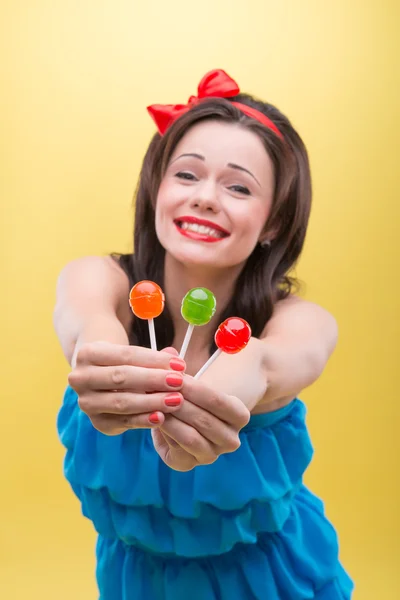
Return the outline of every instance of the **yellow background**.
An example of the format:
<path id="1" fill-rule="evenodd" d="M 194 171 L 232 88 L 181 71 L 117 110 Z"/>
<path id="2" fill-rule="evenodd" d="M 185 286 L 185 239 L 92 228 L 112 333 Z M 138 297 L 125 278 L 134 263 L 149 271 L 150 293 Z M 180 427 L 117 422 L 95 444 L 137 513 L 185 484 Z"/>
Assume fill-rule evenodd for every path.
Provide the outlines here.
<path id="1" fill-rule="evenodd" d="M 321 1 L 207 0 L 197 3 L 180 0 L 145 2 L 122 0 L 2 0 L 0 19 L 1 284 L 0 555 L 0 597 L 6 599 L 96 599 L 94 572 L 94 534 L 62 474 L 63 451 L 57 439 L 55 424 L 68 369 L 52 328 L 55 282 L 62 265 L 76 257 L 130 249 L 132 225 L 131 199 L 143 154 L 154 128 L 144 109 L 148 103 L 186 101 L 207 69 L 223 67 L 246 89 L 279 106 L 295 123 L 310 150 L 314 184 L 314 206 L 306 249 L 297 271 L 306 284 L 305 295 L 331 310 L 340 326 L 340 344 L 322 379 L 302 395 L 309 405 L 309 424 L 317 453 L 307 476 L 307 483 L 325 500 L 328 514 L 340 532 L 342 560 L 357 584 L 356 600 L 394 600 L 400 598 L 399 570 L 399 402 L 395 388 L 395 368 L 398 363 L 399 320 L 398 313 L 399 200 L 398 195 L 399 79 L 398 2 L 354 0 Z"/>

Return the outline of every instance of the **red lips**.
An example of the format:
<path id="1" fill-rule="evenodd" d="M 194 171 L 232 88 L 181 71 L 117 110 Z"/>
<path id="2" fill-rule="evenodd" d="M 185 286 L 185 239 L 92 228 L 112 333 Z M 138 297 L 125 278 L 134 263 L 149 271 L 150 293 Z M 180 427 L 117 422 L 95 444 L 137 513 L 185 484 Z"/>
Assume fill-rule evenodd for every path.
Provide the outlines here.
<path id="1" fill-rule="evenodd" d="M 229 231 L 226 230 L 219 225 L 211 221 L 205 219 L 201 219 L 193 216 L 182 216 L 182 217 L 175 219 L 175 223 L 179 224 L 184 222 L 196 224 L 201 225 L 212 228 L 223 233 L 226 236 L 230 235 Z"/>
<path id="2" fill-rule="evenodd" d="M 196 217 L 190 216 L 185 216 L 177 219 L 176 218 L 174 222 L 177 229 L 181 235 L 194 240 L 207 242 L 212 243 L 218 242 L 230 235 L 228 231 L 224 229 L 220 226 L 213 222 L 205 219 L 200 219 Z M 223 234 L 219 237 L 212 236 L 206 233 L 202 233 L 182 228 L 182 223 L 191 223 L 211 228 Z"/>

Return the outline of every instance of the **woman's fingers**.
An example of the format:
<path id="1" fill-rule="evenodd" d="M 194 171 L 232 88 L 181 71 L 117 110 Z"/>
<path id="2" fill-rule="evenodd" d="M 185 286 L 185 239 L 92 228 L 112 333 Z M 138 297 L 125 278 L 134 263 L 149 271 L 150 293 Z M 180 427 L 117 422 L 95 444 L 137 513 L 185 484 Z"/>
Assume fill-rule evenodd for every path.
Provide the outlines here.
<path id="1" fill-rule="evenodd" d="M 69 384 L 79 395 L 88 389 L 106 391 L 114 390 L 116 389 L 126 391 L 133 390 L 137 393 L 178 390 L 182 385 L 183 381 L 183 377 L 181 373 L 174 371 L 167 372 L 165 369 L 147 368 L 128 365 L 106 366 L 101 367 L 88 365 L 83 368 L 77 367 L 69 374 L 68 379 Z"/>
<path id="2" fill-rule="evenodd" d="M 176 358 L 177 351 L 172 348 L 167 348 L 159 352 L 146 348 L 138 346 L 111 344 L 113 343 L 98 341 L 84 344 L 80 349 L 77 355 L 76 362 L 76 367 L 89 365 L 102 366 L 111 366 L 126 365 L 139 366 L 147 368 L 170 369 L 169 364 L 172 358 Z M 183 360 L 182 362 L 183 366 L 182 371 L 186 368 Z"/>
<path id="3" fill-rule="evenodd" d="M 116 391 L 114 392 L 98 392 L 94 394 L 90 393 L 79 395 L 78 400 L 78 404 L 82 411 L 92 416 L 107 413 L 111 414 L 131 416 L 143 413 L 151 413 L 155 411 L 161 411 L 165 413 L 176 411 L 181 405 L 183 401 L 182 395 L 178 392 L 145 394 L 140 394 Z"/>
<path id="4" fill-rule="evenodd" d="M 192 469 L 199 464 L 195 457 L 184 450 L 169 436 L 159 428 L 155 428 L 151 430 L 151 434 L 155 450 L 163 461 L 167 465 L 175 470 L 182 471 L 187 471 Z"/>
<path id="5" fill-rule="evenodd" d="M 190 402 L 184 402 L 178 411 L 174 415 L 175 418 L 192 427 L 211 443 L 220 448 L 219 452 L 234 452 L 240 445 L 240 441 L 238 431 L 234 429 L 224 421 L 222 421 L 209 412 Z"/>
<path id="6" fill-rule="evenodd" d="M 179 358 L 174 348 L 167 348 L 160 352 L 135 346 L 117 345 L 101 341 L 82 345 L 77 357 L 76 366 L 68 377 L 69 384 L 77 393 L 79 406 L 88 416 L 96 429 L 108 435 L 117 435 L 129 429 L 158 427 L 163 424 L 165 418 L 164 414 L 178 410 L 184 400 L 179 390 L 183 383 L 183 373 L 186 366 L 184 361 Z"/>
<path id="7" fill-rule="evenodd" d="M 179 353 L 175 348 L 171 347 L 167 347 L 160 350 L 160 352 L 164 352 L 170 354 L 174 356 L 179 356 Z"/>
<path id="8" fill-rule="evenodd" d="M 160 427 L 161 432 L 166 434 L 173 440 L 184 450 L 196 458 L 197 461 L 202 464 L 210 464 L 216 460 L 219 454 L 216 450 L 214 446 L 193 427 L 175 418 L 171 415 L 166 415 L 164 422 Z"/>
<path id="9" fill-rule="evenodd" d="M 158 427 L 163 424 L 165 418 L 164 413 L 156 412 L 137 415 L 124 415 L 102 414 L 98 414 L 91 417 L 91 421 L 94 427 L 101 432 L 107 435 L 119 435 L 130 429 L 141 429 L 145 428 Z"/>
<path id="10" fill-rule="evenodd" d="M 235 397 L 214 390 L 200 381 L 186 375 L 183 384 L 180 390 L 184 398 L 211 414 L 232 426 L 238 430 L 242 429 L 249 421 L 250 417 L 250 413 L 241 400 Z"/>

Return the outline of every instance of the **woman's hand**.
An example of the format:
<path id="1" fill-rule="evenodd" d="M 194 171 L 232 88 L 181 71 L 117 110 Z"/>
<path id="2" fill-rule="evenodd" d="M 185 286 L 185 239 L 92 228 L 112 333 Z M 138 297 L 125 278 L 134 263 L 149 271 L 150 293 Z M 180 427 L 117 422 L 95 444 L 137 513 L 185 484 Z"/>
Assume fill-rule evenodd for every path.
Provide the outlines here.
<path id="1" fill-rule="evenodd" d="M 185 376 L 183 385 L 180 390 L 185 400 L 181 407 L 174 414 L 166 415 L 163 424 L 151 432 L 155 448 L 162 460 L 170 467 L 179 471 L 187 471 L 199 465 L 211 464 L 222 454 L 235 451 L 240 445 L 239 432 L 249 422 L 250 412 L 238 398 L 214 391 L 200 380 L 196 380 L 189 376 Z"/>
<path id="2" fill-rule="evenodd" d="M 78 353 L 74 370 L 69 374 L 68 383 L 78 393 L 78 403 L 82 411 L 88 415 L 94 427 L 103 433 L 109 435 L 118 435 L 129 429 L 154 427 L 164 423 L 165 413 L 171 413 L 177 410 L 184 400 L 180 391 L 183 381 L 182 373 L 186 364 L 176 356 L 177 352 L 172 348 L 165 352 L 157 352 L 142 347 L 113 344 L 105 342 L 96 342 L 83 345 Z"/>

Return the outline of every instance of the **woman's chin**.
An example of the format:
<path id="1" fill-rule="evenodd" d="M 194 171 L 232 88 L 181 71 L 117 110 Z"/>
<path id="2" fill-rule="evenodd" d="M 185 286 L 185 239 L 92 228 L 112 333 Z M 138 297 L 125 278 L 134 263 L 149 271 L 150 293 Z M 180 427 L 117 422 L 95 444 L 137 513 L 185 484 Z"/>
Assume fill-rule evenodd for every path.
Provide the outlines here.
<path id="1" fill-rule="evenodd" d="M 219 256 L 217 251 L 212 253 L 205 251 L 200 248 L 195 251 L 167 251 L 168 254 L 176 261 L 187 267 L 196 268 L 222 269 L 234 266 L 231 259 L 229 261 L 227 256 Z"/>

